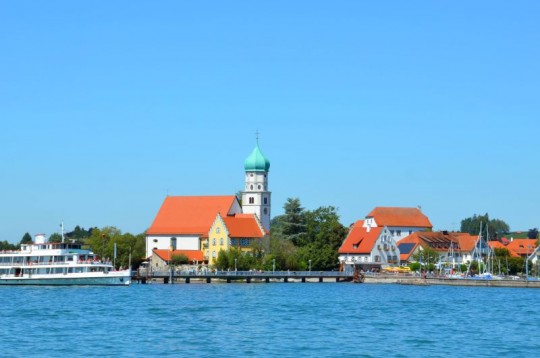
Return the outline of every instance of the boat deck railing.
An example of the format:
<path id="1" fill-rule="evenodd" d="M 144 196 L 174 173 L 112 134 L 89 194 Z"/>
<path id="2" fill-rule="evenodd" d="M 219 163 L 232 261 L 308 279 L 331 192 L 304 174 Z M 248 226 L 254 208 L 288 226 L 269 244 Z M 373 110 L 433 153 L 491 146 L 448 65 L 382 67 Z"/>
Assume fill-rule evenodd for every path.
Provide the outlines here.
<path id="1" fill-rule="evenodd" d="M 0 267 L 4 266 L 9 267 L 16 266 L 25 267 L 40 266 L 63 265 L 101 265 L 99 266 L 106 265 L 111 265 L 111 262 L 97 261 L 76 261 L 78 262 L 70 261 L 53 261 L 49 262 L 0 262 Z"/>

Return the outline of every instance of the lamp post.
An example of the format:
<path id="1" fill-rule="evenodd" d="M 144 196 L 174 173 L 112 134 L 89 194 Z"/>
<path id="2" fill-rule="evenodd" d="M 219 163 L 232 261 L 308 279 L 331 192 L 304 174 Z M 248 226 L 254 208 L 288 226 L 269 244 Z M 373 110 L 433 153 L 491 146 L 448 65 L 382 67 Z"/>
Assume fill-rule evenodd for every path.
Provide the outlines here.
<path id="1" fill-rule="evenodd" d="M 235 265 L 235 273 L 237 270 L 237 258 L 234 259 Z"/>
<path id="2" fill-rule="evenodd" d="M 309 270 L 311 273 L 311 262 L 312 262 L 310 258 L 309 263 Z"/>
<path id="3" fill-rule="evenodd" d="M 275 259 L 273 259 L 273 273 L 275 273 Z"/>

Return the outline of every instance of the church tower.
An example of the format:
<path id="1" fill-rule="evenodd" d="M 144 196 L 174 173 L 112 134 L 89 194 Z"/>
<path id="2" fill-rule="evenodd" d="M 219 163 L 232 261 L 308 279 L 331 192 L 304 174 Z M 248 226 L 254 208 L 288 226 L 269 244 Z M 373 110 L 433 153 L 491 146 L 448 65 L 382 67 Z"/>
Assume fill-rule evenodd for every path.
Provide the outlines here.
<path id="1" fill-rule="evenodd" d="M 264 228 L 268 231 L 270 230 L 270 220 L 271 194 L 268 190 L 268 174 L 270 166 L 270 162 L 262 153 L 259 147 L 257 138 L 257 143 L 251 154 L 247 157 L 244 163 L 245 173 L 245 187 L 242 193 L 242 209 L 243 213 L 252 214 L 256 214 L 260 220 Z"/>

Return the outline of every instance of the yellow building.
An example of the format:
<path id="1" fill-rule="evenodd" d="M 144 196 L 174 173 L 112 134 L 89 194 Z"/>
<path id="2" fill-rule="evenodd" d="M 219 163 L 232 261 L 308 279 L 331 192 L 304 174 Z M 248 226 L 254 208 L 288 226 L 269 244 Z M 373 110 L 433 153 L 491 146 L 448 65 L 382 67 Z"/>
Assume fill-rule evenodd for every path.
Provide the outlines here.
<path id="1" fill-rule="evenodd" d="M 252 249 L 252 244 L 256 241 L 264 240 L 266 236 L 266 232 L 256 214 L 238 214 L 222 216 L 219 212 L 212 225 L 208 234 L 208 241 L 203 246 L 204 257 L 207 257 L 210 265 L 214 264 L 221 250 L 226 251 L 233 247 L 239 249 L 244 252 L 250 252 Z"/>

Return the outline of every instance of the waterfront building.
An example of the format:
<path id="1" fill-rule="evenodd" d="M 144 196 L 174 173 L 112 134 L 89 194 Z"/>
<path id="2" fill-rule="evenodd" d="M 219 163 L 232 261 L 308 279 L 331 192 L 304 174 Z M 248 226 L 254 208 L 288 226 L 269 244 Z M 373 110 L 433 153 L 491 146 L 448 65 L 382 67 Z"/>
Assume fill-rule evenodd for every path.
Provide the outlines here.
<path id="1" fill-rule="evenodd" d="M 379 268 L 384 265 L 397 264 L 400 256 L 400 252 L 392 235 L 387 227 L 377 227 L 365 226 L 363 220 L 359 220 L 353 224 L 346 238 L 339 249 L 339 261 L 341 266 L 341 270 L 348 272 L 353 271 L 356 265 L 366 271 L 373 268 Z"/>
<path id="2" fill-rule="evenodd" d="M 431 231 L 433 226 L 428 218 L 419 208 L 399 207 L 376 207 L 366 216 L 363 224 L 365 228 L 374 227 L 387 227 L 396 241 L 398 241 L 415 232 L 420 231 Z"/>
<path id="3" fill-rule="evenodd" d="M 484 239 L 479 239 L 478 236 L 473 236 L 467 233 L 458 233 L 445 231 L 433 232 L 427 232 L 417 231 L 398 241 L 397 244 L 401 254 L 400 261 L 403 264 L 411 263 L 416 261 L 417 254 L 428 247 L 437 252 L 437 261 L 441 263 L 448 263 L 453 265 L 466 264 L 474 260 L 476 256 L 482 255 L 484 258 L 487 254 L 489 249 L 488 244 Z"/>
<path id="4" fill-rule="evenodd" d="M 535 252 L 537 240 L 535 239 L 513 239 L 505 246 L 509 251 L 516 256 L 525 258 L 531 256 Z"/>
<path id="5" fill-rule="evenodd" d="M 242 205 L 235 195 L 211 196 L 167 196 L 163 202 L 152 224 L 146 233 L 146 258 L 151 258 L 156 250 L 177 250 L 200 251 L 203 263 L 213 262 L 220 249 L 238 246 L 246 252 L 247 248 L 242 245 L 264 238 L 270 232 L 271 194 L 268 187 L 268 175 L 270 162 L 262 153 L 257 142 L 254 149 L 244 162 L 245 176 L 244 190 L 242 194 Z M 227 236 L 216 237 L 215 226 L 218 217 L 224 222 L 223 231 Z M 214 238 L 223 239 L 224 245 L 213 246 L 210 240 L 210 234 Z"/>
<path id="6" fill-rule="evenodd" d="M 203 252 L 199 250 L 179 250 L 161 249 L 153 250 L 152 257 L 152 264 L 151 269 L 157 271 L 161 271 L 168 270 L 174 257 L 181 255 L 187 257 L 188 261 L 188 265 L 196 266 L 204 263 Z"/>
<path id="7" fill-rule="evenodd" d="M 218 213 L 209 231 L 207 241 L 203 246 L 204 257 L 207 257 L 210 264 L 215 264 L 218 255 L 221 250 L 227 251 L 231 248 L 236 248 L 244 252 L 251 252 L 256 243 L 260 243 L 259 247 L 262 249 L 267 247 L 266 236 L 266 231 L 256 214 L 239 214 L 224 216 Z"/>

